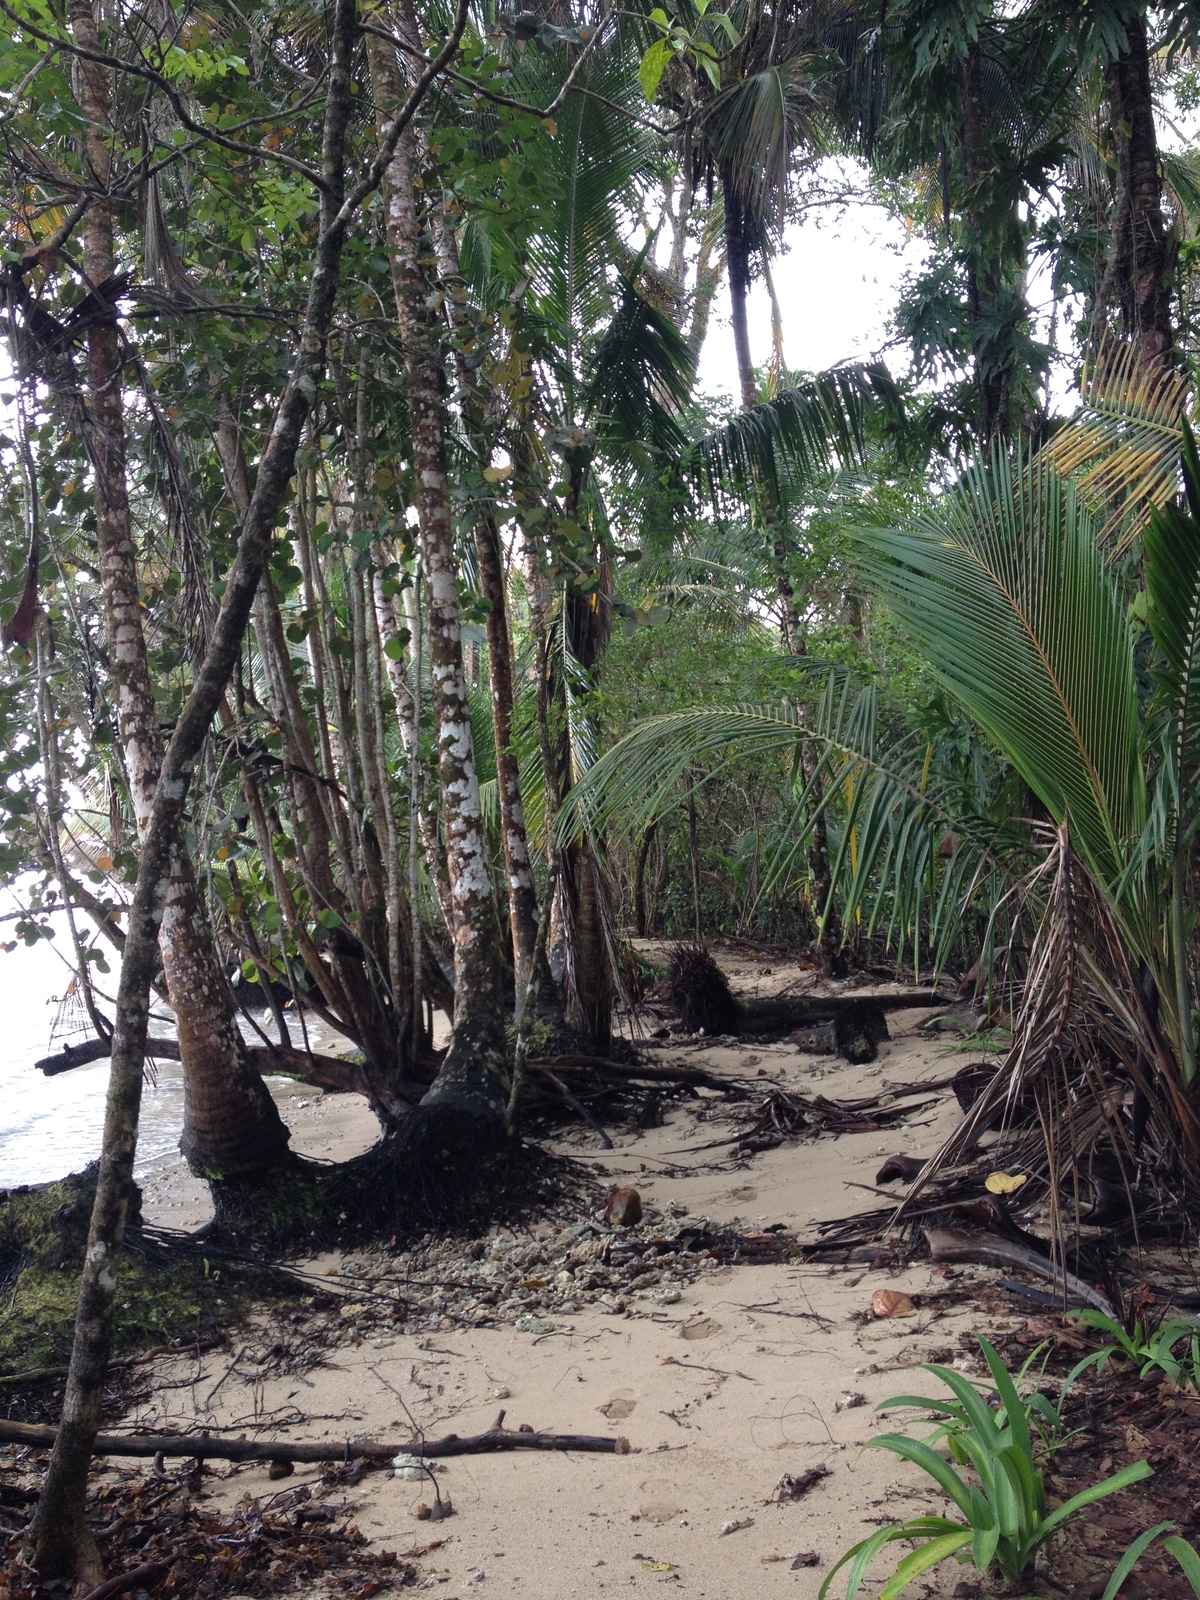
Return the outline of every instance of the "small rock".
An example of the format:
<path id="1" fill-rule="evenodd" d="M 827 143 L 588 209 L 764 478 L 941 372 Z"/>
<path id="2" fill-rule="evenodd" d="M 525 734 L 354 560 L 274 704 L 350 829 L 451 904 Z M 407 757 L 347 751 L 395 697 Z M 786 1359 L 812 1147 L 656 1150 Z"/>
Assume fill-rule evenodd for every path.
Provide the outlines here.
<path id="1" fill-rule="evenodd" d="M 675 1288 L 665 1288 L 659 1292 L 656 1297 L 659 1303 L 666 1305 L 676 1304 L 681 1300 L 681 1293 L 679 1289 Z"/>
<path id="2" fill-rule="evenodd" d="M 740 1520 L 729 1520 L 723 1524 L 720 1531 L 722 1537 L 748 1528 L 754 1525 L 753 1517 Z"/>
<path id="3" fill-rule="evenodd" d="M 279 1460 L 271 1460 L 268 1470 L 268 1478 L 273 1481 L 283 1479 L 294 1474 L 294 1465 L 291 1461 Z"/>
<path id="4" fill-rule="evenodd" d="M 497 1384 L 492 1391 L 492 1397 L 497 1400 L 505 1400 L 511 1398 L 512 1392 L 509 1386 L 505 1384 Z"/>
<path id="5" fill-rule="evenodd" d="M 428 1475 L 427 1471 L 418 1459 L 410 1454 L 402 1453 L 393 1458 L 393 1477 L 404 1481 L 417 1482 L 424 1481 Z"/>
<path id="6" fill-rule="evenodd" d="M 799 1570 L 818 1566 L 822 1563 L 818 1553 L 813 1551 L 798 1553 L 792 1561 L 790 1570 Z"/>
<path id="7" fill-rule="evenodd" d="M 863 1394 L 856 1392 L 846 1392 L 835 1402 L 835 1410 L 839 1412 L 857 1408 L 866 1404 L 866 1398 Z"/>
<path id="8" fill-rule="evenodd" d="M 527 1315 L 518 1318 L 514 1325 L 515 1331 L 520 1333 L 543 1334 L 555 1331 L 556 1324 L 548 1319 Z"/>

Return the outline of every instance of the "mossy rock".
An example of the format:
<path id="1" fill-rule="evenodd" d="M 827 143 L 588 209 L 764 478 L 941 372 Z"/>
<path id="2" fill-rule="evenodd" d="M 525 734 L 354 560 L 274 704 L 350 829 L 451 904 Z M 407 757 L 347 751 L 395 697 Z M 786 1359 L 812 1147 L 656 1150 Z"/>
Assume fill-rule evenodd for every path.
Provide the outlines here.
<path id="1" fill-rule="evenodd" d="M 84 1253 L 97 1173 L 96 1166 L 46 1185 L 0 1192 L 0 1386 L 26 1375 L 53 1375 L 66 1365 L 71 1349 L 80 1267 Z M 249 1275 L 242 1269 L 149 1245 L 140 1235 L 140 1212 L 134 1209 L 120 1266 L 114 1326 L 113 1354 L 193 1338 L 240 1316 L 248 1303 Z"/>

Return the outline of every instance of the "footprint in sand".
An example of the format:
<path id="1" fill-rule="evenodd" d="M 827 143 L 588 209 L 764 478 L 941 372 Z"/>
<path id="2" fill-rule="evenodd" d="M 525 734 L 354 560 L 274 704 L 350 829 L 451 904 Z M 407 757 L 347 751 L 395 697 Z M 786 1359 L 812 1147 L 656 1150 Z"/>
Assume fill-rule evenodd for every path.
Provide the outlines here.
<path id="1" fill-rule="evenodd" d="M 757 1199 L 758 1193 L 757 1188 L 750 1186 L 732 1187 L 728 1192 L 728 1198 L 735 1201 L 748 1202 Z"/>
<path id="2" fill-rule="evenodd" d="M 702 1340 L 713 1336 L 721 1331 L 722 1325 L 713 1318 L 702 1316 L 683 1324 L 679 1330 L 680 1336 L 686 1340 Z"/>
<path id="3" fill-rule="evenodd" d="M 598 1408 L 599 1412 L 610 1420 L 623 1420 L 632 1414 L 636 1405 L 636 1400 L 632 1391 L 620 1391 Z"/>

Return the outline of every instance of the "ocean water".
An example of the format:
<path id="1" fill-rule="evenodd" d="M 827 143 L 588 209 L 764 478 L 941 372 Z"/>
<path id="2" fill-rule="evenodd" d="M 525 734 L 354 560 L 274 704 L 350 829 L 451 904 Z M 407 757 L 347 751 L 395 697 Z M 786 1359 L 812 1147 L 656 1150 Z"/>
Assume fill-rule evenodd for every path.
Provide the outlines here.
<path id="1" fill-rule="evenodd" d="M 36 1060 L 62 1047 L 63 1039 L 50 1040 L 60 1008 L 58 1002 L 72 979 L 64 928 L 55 939 L 0 954 L 0 1187 L 47 1181 L 78 1169 L 99 1156 L 109 1064 L 105 1059 L 49 1078 L 33 1067 Z M 139 1172 L 177 1149 L 182 1117 L 182 1089 L 178 1062 L 159 1063 L 144 1088 L 138 1155 Z M 172 1032 L 171 1015 L 155 1005 L 155 1029 Z M 115 990 L 116 972 L 97 981 L 110 993 Z"/>

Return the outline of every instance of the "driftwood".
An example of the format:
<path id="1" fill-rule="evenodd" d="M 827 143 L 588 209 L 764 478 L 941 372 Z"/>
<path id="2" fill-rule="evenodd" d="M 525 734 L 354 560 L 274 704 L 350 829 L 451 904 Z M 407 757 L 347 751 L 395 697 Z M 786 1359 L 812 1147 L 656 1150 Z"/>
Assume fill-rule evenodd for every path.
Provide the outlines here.
<path id="1" fill-rule="evenodd" d="M 368 1084 L 361 1067 L 356 1063 L 339 1058 L 292 1049 L 279 1045 L 246 1047 L 247 1060 L 262 1074 L 272 1073 L 289 1075 L 322 1090 L 368 1094 Z M 75 1046 L 66 1046 L 62 1051 L 36 1061 L 35 1066 L 47 1076 L 53 1076 L 107 1057 L 111 1054 L 110 1040 L 94 1038 Z M 152 1058 L 177 1061 L 181 1059 L 179 1042 L 174 1039 L 154 1038 L 147 1040 L 146 1055 Z"/>
<path id="2" fill-rule="evenodd" d="M 673 949 L 667 975 L 668 990 L 684 1031 L 712 1035 L 741 1035 L 777 1032 L 797 1028 L 813 1029 L 807 1041 L 822 1053 L 834 1050 L 854 1065 L 875 1060 L 879 1043 L 888 1038 L 885 1011 L 910 1007 L 936 1007 L 946 1002 L 936 991 L 912 991 L 879 995 L 849 994 L 834 996 L 780 996 L 758 999 L 734 996 L 727 978 L 705 946 L 683 944 Z M 820 1024 L 831 1024 L 831 1033 Z"/>
<path id="3" fill-rule="evenodd" d="M 1087 1305 L 1109 1316 L 1114 1316 L 1113 1307 L 1105 1296 L 1085 1282 L 1028 1247 L 1013 1240 L 992 1235 L 970 1234 L 949 1228 L 927 1227 L 924 1232 L 930 1247 L 931 1259 L 939 1263 L 972 1263 L 1007 1269 L 1023 1269 L 1049 1280 L 1067 1297 Z"/>
<path id="4" fill-rule="evenodd" d="M 153 1458 L 158 1456 L 217 1460 L 315 1463 L 356 1459 L 388 1463 L 400 1453 L 424 1458 L 523 1450 L 558 1451 L 626 1454 L 631 1450 L 626 1438 L 560 1434 L 508 1429 L 498 1426 L 475 1436 L 448 1435 L 441 1439 L 388 1442 L 360 1439 L 324 1442 L 232 1439 L 205 1433 L 189 1435 L 97 1435 L 93 1454 Z M 53 1448 L 58 1430 L 50 1425 L 27 1424 L 0 1419 L 0 1442 L 40 1449 Z"/>

